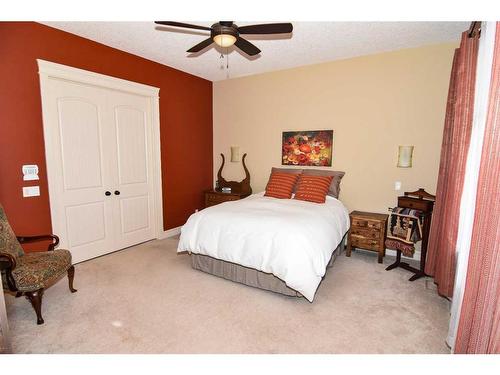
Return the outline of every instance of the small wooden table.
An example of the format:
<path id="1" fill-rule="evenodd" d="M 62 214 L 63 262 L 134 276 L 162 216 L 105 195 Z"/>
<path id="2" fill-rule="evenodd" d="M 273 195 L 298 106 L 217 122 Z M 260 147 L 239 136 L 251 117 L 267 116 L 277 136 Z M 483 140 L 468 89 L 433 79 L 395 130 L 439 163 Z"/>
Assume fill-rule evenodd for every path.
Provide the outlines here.
<path id="1" fill-rule="evenodd" d="M 349 233 L 346 254 L 350 258 L 352 247 L 378 252 L 378 263 L 383 263 L 383 258 L 385 255 L 385 243 L 387 228 L 387 222 L 389 215 L 385 214 L 356 211 L 350 213 L 350 219 L 351 225 Z"/>
<path id="2" fill-rule="evenodd" d="M 224 202 L 231 201 L 239 200 L 247 197 L 251 194 L 247 193 L 224 193 L 220 191 L 214 190 L 210 190 L 205 192 L 205 208 L 219 204 Z"/>

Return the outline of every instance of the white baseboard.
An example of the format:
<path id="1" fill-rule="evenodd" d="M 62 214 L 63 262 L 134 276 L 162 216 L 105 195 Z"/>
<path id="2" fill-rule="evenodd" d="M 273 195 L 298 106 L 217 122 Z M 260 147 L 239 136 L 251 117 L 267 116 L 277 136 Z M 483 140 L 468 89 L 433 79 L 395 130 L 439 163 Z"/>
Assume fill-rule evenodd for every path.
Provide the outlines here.
<path id="1" fill-rule="evenodd" d="M 163 239 L 175 236 L 180 234 L 181 232 L 181 226 L 164 231 L 158 239 Z"/>

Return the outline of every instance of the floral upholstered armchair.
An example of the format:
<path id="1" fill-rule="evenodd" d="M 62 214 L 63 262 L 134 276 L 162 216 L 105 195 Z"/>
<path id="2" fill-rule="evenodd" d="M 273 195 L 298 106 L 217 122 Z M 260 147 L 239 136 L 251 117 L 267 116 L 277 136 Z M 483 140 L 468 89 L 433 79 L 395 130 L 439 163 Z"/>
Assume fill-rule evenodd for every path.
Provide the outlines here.
<path id="1" fill-rule="evenodd" d="M 72 293 L 77 291 L 73 288 L 74 270 L 71 261 L 71 253 L 67 250 L 54 250 L 60 239 L 54 235 L 28 236 L 16 237 L 7 220 L 3 207 L 0 204 L 0 268 L 4 288 L 16 293 L 16 298 L 24 295 L 31 303 L 37 315 L 37 324 L 44 324 L 41 312 L 42 298 L 45 289 L 60 279 L 66 272 L 69 280 L 69 288 Z M 40 252 L 24 253 L 21 243 L 36 242 L 46 240 L 53 240 L 48 247 L 48 251 Z"/>

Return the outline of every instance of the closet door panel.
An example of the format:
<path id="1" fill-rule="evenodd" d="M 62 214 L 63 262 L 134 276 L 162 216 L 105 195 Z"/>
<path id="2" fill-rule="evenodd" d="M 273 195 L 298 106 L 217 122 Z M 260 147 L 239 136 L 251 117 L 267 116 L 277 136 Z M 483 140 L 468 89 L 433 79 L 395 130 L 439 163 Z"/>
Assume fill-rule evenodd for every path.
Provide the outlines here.
<path id="1" fill-rule="evenodd" d="M 60 247 L 70 249 L 74 263 L 102 255 L 114 250 L 115 235 L 113 219 L 113 202 L 105 193 L 114 183 L 108 172 L 111 167 L 110 162 L 113 158 L 106 144 L 113 141 L 113 132 L 105 125 L 107 114 L 106 97 L 103 89 L 72 82 L 54 79 L 49 81 L 48 94 L 43 104 L 49 123 L 44 127 L 46 140 L 51 150 L 50 161 L 47 165 L 50 170 L 50 196 L 54 231 L 61 239 Z"/>
<path id="2" fill-rule="evenodd" d="M 74 249 L 83 245 L 94 244 L 99 241 L 105 241 L 106 237 L 106 210 L 104 201 L 79 205 L 67 206 L 65 213 L 67 221 L 68 235 L 68 242 L 69 248 Z M 92 221 L 88 219 L 92 217 Z"/>
<path id="3" fill-rule="evenodd" d="M 98 106 L 81 98 L 59 98 L 58 103 L 60 133 L 63 168 L 64 186 L 66 190 L 102 187 L 101 148 L 102 141 L 100 129 L 98 110 Z"/>
<path id="4" fill-rule="evenodd" d="M 120 199 L 121 225 L 121 233 L 126 234 L 132 233 L 141 230 L 147 230 L 150 226 L 149 218 L 150 216 L 149 200 L 147 195 L 142 196 L 138 196 Z"/>
<path id="5" fill-rule="evenodd" d="M 139 109 L 121 106 L 115 108 L 118 154 L 118 176 L 120 185 L 148 183 L 147 158 L 146 123 L 146 114 Z"/>
<path id="6" fill-rule="evenodd" d="M 122 93 L 118 93 L 109 97 L 109 102 L 114 118 L 114 127 L 116 140 L 117 190 L 120 194 L 115 196 L 116 200 L 117 219 L 115 231 L 118 246 L 123 248 L 138 243 L 147 241 L 155 237 L 155 230 L 154 213 L 152 209 L 153 189 L 153 183 L 150 171 L 153 160 L 152 155 L 150 134 L 151 126 L 151 99 L 137 95 Z"/>

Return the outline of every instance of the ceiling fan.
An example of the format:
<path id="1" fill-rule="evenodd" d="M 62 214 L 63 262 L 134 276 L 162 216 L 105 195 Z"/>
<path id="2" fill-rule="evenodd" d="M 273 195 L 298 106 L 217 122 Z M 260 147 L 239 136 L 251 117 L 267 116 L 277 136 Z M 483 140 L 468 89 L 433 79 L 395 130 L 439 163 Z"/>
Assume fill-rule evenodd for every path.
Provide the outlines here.
<path id="1" fill-rule="evenodd" d="M 194 53 L 202 50 L 215 42 L 218 45 L 222 47 L 229 47 L 234 45 L 250 56 L 254 56 L 261 52 L 259 48 L 240 36 L 242 34 L 276 34 L 291 33 L 293 29 L 292 23 L 281 23 L 263 24 L 243 26 L 239 27 L 231 21 L 220 21 L 214 24 L 210 27 L 189 24 L 171 21 L 155 21 L 156 24 L 169 26 L 194 29 L 210 31 L 210 37 L 189 49 L 187 52 Z"/>

